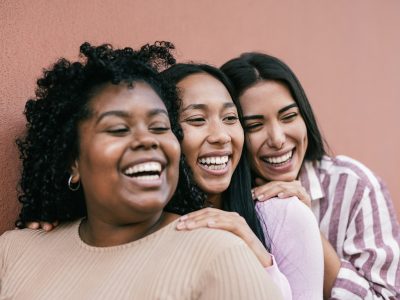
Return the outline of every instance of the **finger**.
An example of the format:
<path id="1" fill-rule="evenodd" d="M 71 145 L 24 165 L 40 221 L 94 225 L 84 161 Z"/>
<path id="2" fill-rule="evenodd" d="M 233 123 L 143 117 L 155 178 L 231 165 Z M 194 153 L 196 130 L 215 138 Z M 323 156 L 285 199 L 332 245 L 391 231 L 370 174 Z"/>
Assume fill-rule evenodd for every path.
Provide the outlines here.
<path id="1" fill-rule="evenodd" d="M 311 207 L 311 199 L 308 194 L 304 188 L 295 188 L 291 190 L 287 190 L 278 194 L 278 197 L 281 198 L 288 198 L 294 196 L 295 196 L 302 202 L 306 205 L 310 207 Z"/>
<path id="2" fill-rule="evenodd" d="M 25 224 L 26 227 L 30 229 L 39 229 L 40 227 L 40 226 L 39 222 L 29 222 Z"/>
<path id="3" fill-rule="evenodd" d="M 244 219 L 234 212 L 221 212 L 223 213 L 218 213 L 210 215 L 203 215 L 180 222 L 176 225 L 178 230 L 191 230 L 203 227 L 212 227 L 214 224 L 222 222 L 232 224 L 232 228 L 233 227 L 243 226 L 245 222 L 243 222 Z"/>
<path id="4" fill-rule="evenodd" d="M 179 218 L 179 221 L 184 221 L 186 220 L 195 218 L 199 216 L 206 215 L 213 213 L 215 213 L 215 211 L 220 211 L 222 210 L 211 208 L 204 208 L 197 211 L 193 212 L 192 212 L 188 214 L 184 215 Z"/>
<path id="5" fill-rule="evenodd" d="M 277 197 L 279 193 L 283 192 L 284 190 L 284 188 L 280 185 L 270 185 L 272 186 L 265 187 L 260 193 L 257 197 L 257 200 L 260 201 L 265 201 L 274 197 Z"/>
<path id="6" fill-rule="evenodd" d="M 253 188 L 253 190 L 252 190 L 255 196 L 258 197 L 263 194 L 264 194 L 271 189 L 278 186 L 285 184 L 285 182 L 277 181 L 272 181 L 260 186 Z"/>
<path id="7" fill-rule="evenodd" d="M 205 218 L 197 219 L 196 221 L 192 220 L 189 220 L 178 222 L 176 228 L 178 230 L 195 230 L 193 229 L 208 227 L 209 225 L 210 224 L 215 223 L 215 219 L 207 217 L 203 217 Z"/>
<path id="8" fill-rule="evenodd" d="M 192 216 L 189 218 L 183 220 L 179 220 L 179 224 L 178 222 L 177 227 L 179 229 L 192 229 L 201 227 L 205 227 L 209 221 L 215 221 L 216 219 L 220 219 L 224 217 L 224 215 L 228 215 L 230 213 L 220 210 L 216 210 L 214 211 L 210 211 L 206 213 L 204 213 L 200 215 Z M 234 218 L 235 215 L 230 216 Z"/>
<path id="9" fill-rule="evenodd" d="M 51 223 L 45 222 L 40 222 L 40 226 L 43 230 L 47 231 L 47 232 L 52 230 L 53 229 L 53 225 Z"/>

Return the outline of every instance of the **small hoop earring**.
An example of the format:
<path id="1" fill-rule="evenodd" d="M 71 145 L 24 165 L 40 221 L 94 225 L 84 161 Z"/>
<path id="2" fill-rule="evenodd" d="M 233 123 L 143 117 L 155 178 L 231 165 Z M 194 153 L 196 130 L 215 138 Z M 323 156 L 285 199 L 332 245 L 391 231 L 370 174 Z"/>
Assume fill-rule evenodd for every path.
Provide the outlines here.
<path id="1" fill-rule="evenodd" d="M 73 175 L 70 175 L 69 179 L 68 180 L 68 186 L 71 191 L 77 191 L 80 187 L 80 181 L 78 181 L 75 185 L 72 183 Z"/>

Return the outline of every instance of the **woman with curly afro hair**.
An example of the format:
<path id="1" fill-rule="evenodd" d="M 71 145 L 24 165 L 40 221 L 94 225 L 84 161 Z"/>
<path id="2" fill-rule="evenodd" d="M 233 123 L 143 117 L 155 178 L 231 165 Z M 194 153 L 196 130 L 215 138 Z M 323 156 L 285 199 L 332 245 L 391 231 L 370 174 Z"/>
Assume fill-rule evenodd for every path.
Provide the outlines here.
<path id="1" fill-rule="evenodd" d="M 136 51 L 130 48 L 114 50 L 110 45 L 94 47 L 85 42 L 81 47 L 82 61 L 72 62 L 62 58 L 39 79 L 35 98 L 26 103 L 27 135 L 17 141 L 23 163 L 20 199 L 22 206 L 17 226 L 21 227 L 31 221 L 60 222 L 59 226 L 50 232 L 28 229 L 8 231 L 0 237 L 0 298 L 25 299 L 242 299 L 280 299 L 279 293 L 247 246 L 236 236 L 217 230 L 201 230 L 186 232 L 176 230 L 179 215 L 203 207 L 204 196 L 191 182 L 191 177 L 180 154 L 179 140 L 183 137 L 177 121 L 177 98 L 175 87 L 159 76 L 159 70 L 175 62 L 170 52 L 174 45 L 166 42 L 159 42 Z M 177 186 L 179 190 L 171 200 Z"/>

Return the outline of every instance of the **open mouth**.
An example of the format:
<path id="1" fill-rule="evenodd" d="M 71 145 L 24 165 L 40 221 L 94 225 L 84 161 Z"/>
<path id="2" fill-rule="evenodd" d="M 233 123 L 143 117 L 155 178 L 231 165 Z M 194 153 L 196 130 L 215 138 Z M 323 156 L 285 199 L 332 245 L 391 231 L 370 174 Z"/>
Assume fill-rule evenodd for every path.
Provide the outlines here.
<path id="1" fill-rule="evenodd" d="M 227 154 L 223 156 L 222 156 L 202 157 L 198 159 L 198 162 L 203 168 L 211 170 L 222 170 L 226 168 L 230 158 Z"/>
<path id="2" fill-rule="evenodd" d="M 292 150 L 280 156 L 276 156 L 272 157 L 273 156 L 267 157 L 269 156 L 262 157 L 262 160 L 267 163 L 274 166 L 279 166 L 283 165 L 287 163 L 292 159 L 294 151 L 294 149 L 292 149 Z"/>
<path id="3" fill-rule="evenodd" d="M 144 181 L 155 181 L 160 179 L 161 174 L 162 170 L 162 166 L 161 163 L 154 161 L 149 161 L 147 162 L 141 163 L 127 168 L 123 171 L 124 175 L 128 176 L 129 177 Z"/>

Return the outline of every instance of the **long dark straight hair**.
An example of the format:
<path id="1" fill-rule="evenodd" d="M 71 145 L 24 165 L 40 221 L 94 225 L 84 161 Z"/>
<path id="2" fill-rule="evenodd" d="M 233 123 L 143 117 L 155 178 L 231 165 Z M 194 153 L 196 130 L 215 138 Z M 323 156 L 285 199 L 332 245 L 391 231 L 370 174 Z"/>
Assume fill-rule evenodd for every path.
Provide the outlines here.
<path id="1" fill-rule="evenodd" d="M 264 235 L 258 216 L 255 209 L 255 204 L 251 195 L 251 178 L 250 167 L 247 158 L 247 151 L 245 147 L 243 147 L 242 155 L 236 168 L 233 173 L 229 187 L 222 193 L 222 206 L 223 210 L 237 212 L 244 218 L 251 229 L 267 249 L 270 250 L 270 243 L 269 238 Z M 222 83 L 228 91 L 233 101 L 237 108 L 240 119 L 242 119 L 242 113 L 238 103 L 237 99 L 234 95 L 232 85 L 226 75 L 217 68 L 206 64 L 177 64 L 162 72 L 161 75 L 176 85 L 182 80 L 187 77 L 194 74 L 209 74 Z M 178 100 L 178 107 L 181 107 L 181 100 Z"/>
<path id="2" fill-rule="evenodd" d="M 292 70 L 283 62 L 277 58 L 266 54 L 254 52 L 245 53 L 236 58 L 230 60 L 220 67 L 223 72 L 230 80 L 233 85 L 236 97 L 238 97 L 242 94 L 249 88 L 261 81 L 278 81 L 284 84 L 289 90 L 298 107 L 307 129 L 308 145 L 305 155 L 305 159 L 310 160 L 320 160 L 326 153 L 324 145 L 325 142 L 318 127 L 313 111 L 302 86 Z"/>

